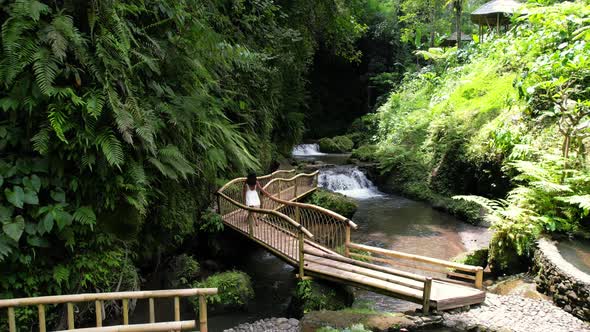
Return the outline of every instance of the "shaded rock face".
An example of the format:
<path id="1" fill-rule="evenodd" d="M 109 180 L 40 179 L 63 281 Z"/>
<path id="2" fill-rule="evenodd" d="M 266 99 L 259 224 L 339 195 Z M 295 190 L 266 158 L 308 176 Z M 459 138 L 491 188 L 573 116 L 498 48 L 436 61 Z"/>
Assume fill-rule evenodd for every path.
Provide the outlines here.
<path id="1" fill-rule="evenodd" d="M 538 247 L 534 257 L 534 271 L 536 275 L 535 281 L 537 285 L 538 290 L 552 297 L 555 304 L 566 311 L 583 320 L 590 321 L 590 275 L 584 273 L 566 261 L 560 254 L 557 248 L 553 242 L 547 239 L 539 239 Z"/>

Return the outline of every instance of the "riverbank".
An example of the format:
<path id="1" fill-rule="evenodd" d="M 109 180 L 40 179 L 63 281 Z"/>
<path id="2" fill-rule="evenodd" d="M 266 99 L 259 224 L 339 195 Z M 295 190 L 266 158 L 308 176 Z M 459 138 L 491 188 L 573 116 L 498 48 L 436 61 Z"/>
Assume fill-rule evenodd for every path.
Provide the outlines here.
<path id="1" fill-rule="evenodd" d="M 314 332 L 323 327 L 330 327 L 338 329 L 343 329 L 360 324 L 367 330 L 380 332 L 389 331 L 476 331 L 499 332 L 579 332 L 590 331 L 590 325 L 562 310 L 548 301 L 533 299 L 512 295 L 505 296 L 492 294 L 488 294 L 486 300 L 483 304 L 469 308 L 433 314 L 426 316 L 416 313 L 382 313 L 363 310 L 324 311 L 307 313 L 301 320 L 282 318 L 272 318 L 260 320 L 252 323 L 242 324 L 233 328 L 224 330 L 224 332 L 293 332 L 297 331 L 308 332 Z"/>

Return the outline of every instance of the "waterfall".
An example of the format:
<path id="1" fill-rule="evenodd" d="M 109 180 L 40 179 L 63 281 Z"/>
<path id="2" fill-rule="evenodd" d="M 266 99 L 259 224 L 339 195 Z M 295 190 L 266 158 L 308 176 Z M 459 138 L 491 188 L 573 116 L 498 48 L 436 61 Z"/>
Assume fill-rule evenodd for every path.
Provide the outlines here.
<path id="1" fill-rule="evenodd" d="M 375 186 L 358 167 L 334 167 L 336 168 L 325 169 L 321 170 L 319 177 L 319 186 L 326 189 L 343 194 L 350 197 L 361 199 L 374 197 L 382 195 Z"/>
<path id="2" fill-rule="evenodd" d="M 292 151 L 292 155 L 295 156 L 314 156 L 325 155 L 319 151 L 319 145 L 317 144 L 301 144 L 296 146 L 295 146 Z"/>

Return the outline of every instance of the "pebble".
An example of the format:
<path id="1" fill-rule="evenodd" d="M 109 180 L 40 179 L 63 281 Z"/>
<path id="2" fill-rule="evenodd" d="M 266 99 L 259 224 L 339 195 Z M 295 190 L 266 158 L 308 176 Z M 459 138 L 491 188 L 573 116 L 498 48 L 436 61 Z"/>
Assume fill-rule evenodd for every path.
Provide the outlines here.
<path id="1" fill-rule="evenodd" d="M 224 332 L 299 332 L 299 320 L 291 318 L 290 319 L 284 318 L 272 318 L 264 319 L 256 321 L 252 323 L 245 323 L 230 329 L 224 330 Z"/>
<path id="2" fill-rule="evenodd" d="M 457 310 L 443 313 L 443 324 L 448 327 L 458 327 L 469 331 L 474 330 L 525 332 L 565 332 L 574 331 L 579 332 L 590 331 L 590 325 L 556 306 L 548 301 L 512 295 L 504 296 L 487 293 L 485 302 L 478 306 L 474 306 L 468 311 L 461 312 Z"/>

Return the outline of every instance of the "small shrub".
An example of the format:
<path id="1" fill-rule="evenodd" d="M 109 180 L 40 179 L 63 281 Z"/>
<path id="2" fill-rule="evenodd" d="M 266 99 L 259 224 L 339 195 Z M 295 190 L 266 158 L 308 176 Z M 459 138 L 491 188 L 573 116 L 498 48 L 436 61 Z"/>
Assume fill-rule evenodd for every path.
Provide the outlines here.
<path id="1" fill-rule="evenodd" d="M 364 145 L 352 151 L 351 158 L 353 158 L 357 159 L 361 161 L 372 161 L 376 159 L 377 146 L 373 145 Z"/>
<path id="2" fill-rule="evenodd" d="M 239 271 L 228 271 L 222 273 L 214 274 L 203 281 L 195 283 L 192 287 L 199 288 L 218 288 L 218 294 L 207 297 L 208 303 L 225 307 L 234 308 L 244 307 L 250 300 L 254 298 L 254 292 L 250 278 L 246 273 Z M 198 298 L 191 299 L 195 311 L 198 311 Z"/>
<path id="3" fill-rule="evenodd" d="M 340 152 L 349 152 L 353 149 L 354 145 L 354 143 L 349 137 L 345 136 L 337 136 L 333 138 L 333 140 L 336 145 L 340 150 Z"/>
<path id="4" fill-rule="evenodd" d="M 309 203 L 328 209 L 348 218 L 352 218 L 358 207 L 356 203 L 351 199 L 341 194 L 337 193 L 333 193 L 325 190 L 319 189 L 312 194 L 308 200 Z"/>
<path id="5" fill-rule="evenodd" d="M 452 259 L 453 261 L 458 263 L 476 266 L 480 266 L 484 269 L 487 265 L 488 257 L 488 248 L 476 250 L 470 252 L 464 253 Z"/>
<path id="6" fill-rule="evenodd" d="M 191 285 L 198 277 L 200 273 L 200 268 L 199 263 L 191 256 L 186 254 L 182 254 L 177 256 L 171 261 L 167 275 L 168 285 L 171 288 L 176 288 L 187 287 Z"/>
<path id="7" fill-rule="evenodd" d="M 341 292 L 337 292 L 338 288 L 334 288 L 330 283 L 318 282 L 311 280 L 303 280 L 298 282 L 295 294 L 298 303 L 299 302 L 304 313 L 320 310 L 340 310 L 346 308 L 347 304 L 345 299 Z"/>
<path id="8" fill-rule="evenodd" d="M 333 140 L 334 139 L 328 138 L 321 138 L 318 143 L 320 148 L 320 151 L 326 153 L 334 153 L 339 152 L 338 148 Z"/>
<path id="9" fill-rule="evenodd" d="M 343 153 L 350 152 L 354 146 L 353 141 L 349 138 L 345 136 L 337 136 L 333 138 L 323 138 L 318 142 L 321 152 L 328 153 Z"/>

